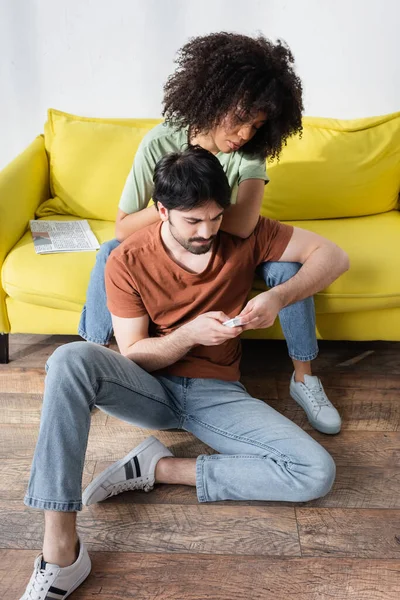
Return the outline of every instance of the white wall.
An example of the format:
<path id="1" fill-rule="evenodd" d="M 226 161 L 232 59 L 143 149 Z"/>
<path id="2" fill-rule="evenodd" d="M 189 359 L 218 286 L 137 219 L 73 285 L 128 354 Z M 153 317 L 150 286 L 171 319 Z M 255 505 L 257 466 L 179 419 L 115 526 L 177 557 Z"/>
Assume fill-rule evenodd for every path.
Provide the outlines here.
<path id="1" fill-rule="evenodd" d="M 400 110 L 400 55 L 399 44 L 400 4 L 397 0 L 0 0 L 0 169 L 24 148 L 43 128 L 47 108 L 52 107 L 82 115 L 134 117 L 160 116 L 163 83 L 174 67 L 173 60 L 176 50 L 192 36 L 222 30 L 253 34 L 260 31 L 274 40 L 280 37 L 287 41 L 294 53 L 298 72 L 304 82 L 306 114 L 344 118 L 382 114 Z"/>

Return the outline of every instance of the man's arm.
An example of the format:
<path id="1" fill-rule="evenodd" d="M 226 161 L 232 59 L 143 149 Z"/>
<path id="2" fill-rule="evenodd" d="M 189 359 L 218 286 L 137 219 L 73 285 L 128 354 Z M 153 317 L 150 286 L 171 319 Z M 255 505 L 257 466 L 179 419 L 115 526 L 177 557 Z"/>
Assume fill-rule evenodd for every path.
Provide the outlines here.
<path id="1" fill-rule="evenodd" d="M 303 265 L 296 275 L 284 283 L 272 288 L 281 300 L 282 308 L 311 296 L 326 287 L 334 281 L 343 273 L 349 269 L 349 258 L 345 251 L 329 240 L 309 231 L 295 227 L 290 241 L 278 262 L 299 262 Z"/>
<path id="2" fill-rule="evenodd" d="M 303 264 L 302 268 L 289 280 L 273 288 L 281 300 L 282 308 L 309 297 L 324 289 L 335 280 L 350 267 L 349 257 L 344 250 L 329 240 L 313 232 L 295 227 L 290 241 L 278 262 L 298 262 Z"/>
<path id="3" fill-rule="evenodd" d="M 240 327 L 230 328 L 221 324 L 230 318 L 224 313 L 219 311 L 215 311 L 203 314 L 169 334 L 162 337 L 150 338 L 148 334 L 149 320 L 148 315 L 135 318 L 123 318 L 112 315 L 114 332 L 120 352 L 148 372 L 159 370 L 175 363 L 188 353 L 196 345 L 219 345 L 230 339 L 237 337 L 244 329 Z"/>
<path id="4" fill-rule="evenodd" d="M 291 304 L 309 297 L 326 287 L 335 280 L 344 272 L 349 269 L 349 258 L 345 251 L 332 242 L 312 232 L 295 227 L 291 238 L 286 248 L 278 262 L 299 262 L 303 265 L 296 275 L 284 283 L 276 286 L 250 300 L 240 314 L 245 329 L 258 329 L 272 326 L 280 310 Z"/>
<path id="5" fill-rule="evenodd" d="M 123 318 L 112 315 L 112 321 L 115 335 L 121 354 L 133 361 L 147 371 L 150 372 L 166 367 L 176 362 L 186 354 L 191 349 L 193 345 L 181 328 L 166 336 L 157 338 L 150 338 L 148 335 L 149 319 L 148 315 L 136 318 Z"/>

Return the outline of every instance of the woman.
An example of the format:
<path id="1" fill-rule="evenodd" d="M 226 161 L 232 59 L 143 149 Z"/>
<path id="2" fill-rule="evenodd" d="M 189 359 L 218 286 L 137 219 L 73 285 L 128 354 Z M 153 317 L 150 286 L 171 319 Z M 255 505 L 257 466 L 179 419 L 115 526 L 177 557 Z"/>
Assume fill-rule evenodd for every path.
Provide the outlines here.
<path id="1" fill-rule="evenodd" d="M 146 135 L 139 147 L 121 197 L 116 222 L 116 239 L 101 245 L 93 270 L 79 327 L 79 334 L 88 341 L 108 346 L 112 333 L 111 317 L 107 309 L 104 279 L 105 264 L 111 251 L 131 234 L 159 219 L 156 209 L 148 204 L 152 194 L 154 169 L 157 162 L 164 154 L 182 149 L 189 144 L 201 146 L 216 155 L 223 166 L 232 190 L 232 206 L 225 212 L 221 228 L 229 233 L 245 238 L 252 233 L 258 220 L 265 186 L 268 180 L 265 168 L 265 158 L 276 159 L 287 139 L 302 130 L 302 84 L 293 69 L 294 58 L 290 50 L 280 42 L 273 44 L 262 36 L 254 38 L 238 34 L 221 32 L 192 39 L 178 51 L 177 69 L 169 78 L 164 88 L 163 114 L 166 123 L 158 125 Z M 337 433 L 340 429 L 340 417 L 329 401 L 318 378 L 312 377 L 311 362 L 318 354 L 313 298 L 281 310 L 280 320 L 294 368 L 290 386 L 290 394 L 306 411 L 311 424 L 317 429 L 326 433 Z M 294 276 L 301 265 L 290 263 L 264 263 L 258 271 L 270 288 Z"/>

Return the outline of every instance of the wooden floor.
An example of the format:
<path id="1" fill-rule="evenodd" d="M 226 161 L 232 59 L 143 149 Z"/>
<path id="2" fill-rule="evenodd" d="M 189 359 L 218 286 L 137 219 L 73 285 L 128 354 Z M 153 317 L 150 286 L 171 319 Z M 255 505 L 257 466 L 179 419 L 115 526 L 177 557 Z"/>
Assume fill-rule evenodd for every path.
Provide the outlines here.
<path id="1" fill-rule="evenodd" d="M 289 397 L 288 388 L 291 369 L 284 342 L 248 341 L 244 345 L 243 381 L 252 395 L 264 400 L 305 429 L 331 453 L 337 463 L 337 480 L 328 497 L 305 504 L 248 502 L 197 504 L 195 489 L 183 486 L 158 486 L 152 493 L 132 492 L 84 509 L 79 516 L 79 529 L 90 551 L 93 567 L 90 577 L 70 598 L 85 600 L 95 597 L 101 600 L 284 600 L 295 597 L 299 600 L 399 600 L 400 591 L 400 345 L 388 343 L 322 343 L 320 356 L 314 363 L 315 373 L 321 376 L 328 394 L 344 418 L 342 432 L 336 436 L 326 436 L 311 429 L 302 411 Z M 18 600 L 30 576 L 34 558 L 41 546 L 43 530 L 42 513 L 25 507 L 22 502 L 39 427 L 45 361 L 57 346 L 79 338 L 60 336 L 11 335 L 10 364 L 0 366 L 0 599 Z M 93 477 L 149 435 L 149 431 L 134 428 L 97 410 L 93 417 L 83 482 L 86 486 Z M 154 433 L 178 456 L 194 457 L 213 452 L 186 432 L 171 431 Z"/>

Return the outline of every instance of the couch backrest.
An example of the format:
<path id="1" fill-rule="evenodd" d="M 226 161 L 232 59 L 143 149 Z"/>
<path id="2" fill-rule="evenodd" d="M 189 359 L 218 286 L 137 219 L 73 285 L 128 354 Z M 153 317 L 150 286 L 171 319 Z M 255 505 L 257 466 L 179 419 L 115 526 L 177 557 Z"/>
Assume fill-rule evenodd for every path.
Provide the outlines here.
<path id="1" fill-rule="evenodd" d="M 348 121 L 305 117 L 303 134 L 290 139 L 283 150 L 279 161 L 266 165 L 271 182 L 266 186 L 262 209 L 263 215 L 283 220 L 317 219 L 356 216 L 386 212 L 396 207 L 400 185 L 400 112 L 391 115 Z M 139 143 L 145 134 L 161 120 L 157 119 L 102 119 L 79 117 L 51 109 L 45 128 L 45 142 L 50 164 L 50 185 L 53 198 L 41 204 L 36 215 L 42 217 L 57 214 L 68 214 L 86 218 L 114 221 L 121 193 Z"/>
<path id="2" fill-rule="evenodd" d="M 120 197 L 137 149 L 141 140 L 148 131 L 160 122 L 160 119 L 106 119 L 81 117 L 51 109 L 48 112 L 48 120 L 45 126 L 45 144 L 50 166 L 50 188 L 53 198 L 41 204 L 37 211 L 37 216 L 42 217 L 57 214 L 66 214 L 86 218 L 115 221 Z"/>
<path id="3" fill-rule="evenodd" d="M 400 112 L 384 116 L 352 120 L 304 117 L 302 136 L 290 137 L 279 161 L 266 165 L 271 182 L 266 186 L 262 210 L 262 214 L 281 220 L 296 220 L 362 216 L 386 212 L 396 208 L 400 189 Z"/>

